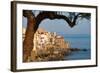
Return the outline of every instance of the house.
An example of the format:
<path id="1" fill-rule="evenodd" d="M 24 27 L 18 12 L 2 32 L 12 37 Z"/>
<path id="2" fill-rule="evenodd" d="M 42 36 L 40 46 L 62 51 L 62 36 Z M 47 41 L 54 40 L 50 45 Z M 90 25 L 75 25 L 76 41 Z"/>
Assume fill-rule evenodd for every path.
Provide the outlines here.
<path id="1" fill-rule="evenodd" d="M 34 42 L 33 51 L 34 51 L 40 50 L 47 49 L 48 46 L 52 46 L 52 47 L 65 49 L 70 47 L 69 42 L 64 40 L 64 37 L 63 37 L 59 35 L 58 36 L 56 32 L 48 32 L 42 28 L 38 28 L 38 29 L 34 35 L 34 37 L 33 44 Z M 22 31 L 23 33 L 23 41 L 25 37 L 25 31 L 26 31 L 24 27 Z"/>
<path id="2" fill-rule="evenodd" d="M 40 28 L 36 31 L 36 32 L 34 36 L 34 40 L 33 43 L 34 41 L 34 46 L 33 50 L 42 49 L 44 49 L 46 45 L 47 45 L 49 41 L 48 36 L 48 31 L 47 33 L 44 29 Z"/>

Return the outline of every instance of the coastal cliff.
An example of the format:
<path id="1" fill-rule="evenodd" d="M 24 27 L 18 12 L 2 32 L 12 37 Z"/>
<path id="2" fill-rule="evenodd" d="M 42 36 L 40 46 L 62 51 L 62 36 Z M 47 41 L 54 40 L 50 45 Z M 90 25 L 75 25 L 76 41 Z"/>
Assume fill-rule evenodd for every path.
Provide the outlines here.
<path id="1" fill-rule="evenodd" d="M 59 60 L 63 60 L 64 56 L 65 56 L 65 54 L 70 52 L 70 45 L 68 41 L 65 41 L 63 37 L 59 35 L 55 32 L 48 32 L 45 30 L 41 28 L 39 28 L 36 32 L 34 36 L 34 39 L 33 43 L 34 41 L 34 46 L 32 47 L 34 47 L 31 53 L 31 55 L 28 59 L 28 62 L 39 61 L 52 61 Z M 23 39 L 24 41 L 24 37 L 25 37 L 23 32 Z M 23 31 L 25 32 L 25 28 Z"/>

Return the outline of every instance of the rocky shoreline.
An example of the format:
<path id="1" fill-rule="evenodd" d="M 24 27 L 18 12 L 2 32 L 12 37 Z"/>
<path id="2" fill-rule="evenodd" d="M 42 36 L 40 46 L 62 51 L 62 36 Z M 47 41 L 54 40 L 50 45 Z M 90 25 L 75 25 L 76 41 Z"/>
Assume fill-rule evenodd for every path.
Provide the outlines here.
<path id="1" fill-rule="evenodd" d="M 53 49 L 43 50 L 38 50 L 37 52 L 33 51 L 32 50 L 31 57 L 29 59 L 30 63 L 31 62 L 38 61 L 36 62 L 43 61 L 54 61 L 63 60 L 65 54 L 69 52 L 67 48 L 67 50 L 55 49 L 51 48 Z"/>
<path id="2" fill-rule="evenodd" d="M 35 62 L 48 61 L 60 61 L 64 60 L 64 56 L 67 55 L 65 56 L 70 55 L 71 52 L 78 51 L 87 51 L 87 49 L 71 48 L 67 49 L 68 50 L 64 49 L 59 49 L 61 48 L 57 49 L 59 48 L 56 49 L 52 48 L 53 49 L 41 50 L 36 51 L 38 52 L 32 51 L 32 52 L 30 57 L 28 61 L 29 62 Z"/>
<path id="3" fill-rule="evenodd" d="M 87 51 L 87 49 L 83 49 L 75 48 L 70 48 L 70 51 Z"/>

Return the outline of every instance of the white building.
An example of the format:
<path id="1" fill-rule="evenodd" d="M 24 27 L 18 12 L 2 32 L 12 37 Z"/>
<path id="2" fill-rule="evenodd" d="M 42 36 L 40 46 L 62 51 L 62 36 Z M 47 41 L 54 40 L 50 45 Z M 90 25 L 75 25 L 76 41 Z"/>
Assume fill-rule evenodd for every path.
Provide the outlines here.
<path id="1" fill-rule="evenodd" d="M 33 43 L 34 41 L 34 46 L 33 50 L 40 49 L 46 48 L 44 47 L 49 43 L 48 32 L 47 33 L 44 29 L 40 29 L 40 27 L 36 32 L 34 36 L 34 40 Z"/>
<path id="2" fill-rule="evenodd" d="M 56 44 L 57 46 L 58 44 L 58 48 L 69 48 L 70 46 L 68 42 L 66 42 L 62 36 L 56 34 L 56 32 L 48 32 L 41 28 L 39 28 L 34 35 L 34 41 L 33 39 L 34 46 L 33 47 L 33 51 L 40 50 L 38 49 L 42 50 L 40 49 L 46 49 L 47 47 L 47 45 L 52 45 L 52 46 Z M 26 29 L 25 31 L 24 27 L 22 31 L 23 33 L 23 39 L 24 41 L 25 33 Z"/>

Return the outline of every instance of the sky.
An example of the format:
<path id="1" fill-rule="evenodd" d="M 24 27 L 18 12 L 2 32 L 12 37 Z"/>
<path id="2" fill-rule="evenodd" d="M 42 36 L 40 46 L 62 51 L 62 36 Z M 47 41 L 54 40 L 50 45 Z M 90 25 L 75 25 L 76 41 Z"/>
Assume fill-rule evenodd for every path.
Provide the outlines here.
<path id="1" fill-rule="evenodd" d="M 42 21 L 39 26 L 40 28 L 44 28 L 46 30 L 51 32 L 55 32 L 67 34 L 85 34 L 90 35 L 91 25 L 91 21 L 86 19 L 78 20 L 77 25 L 75 25 L 72 29 L 67 23 L 67 22 L 62 19 L 56 19 L 52 20 L 48 19 L 46 19 Z M 27 20 L 24 16 L 22 19 L 23 27 L 26 27 L 27 25 Z M 38 14 L 38 13 L 39 12 L 35 13 Z M 64 11 L 64 13 L 65 13 L 65 12 Z"/>

